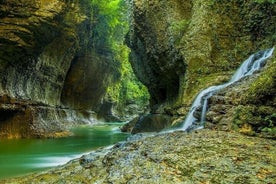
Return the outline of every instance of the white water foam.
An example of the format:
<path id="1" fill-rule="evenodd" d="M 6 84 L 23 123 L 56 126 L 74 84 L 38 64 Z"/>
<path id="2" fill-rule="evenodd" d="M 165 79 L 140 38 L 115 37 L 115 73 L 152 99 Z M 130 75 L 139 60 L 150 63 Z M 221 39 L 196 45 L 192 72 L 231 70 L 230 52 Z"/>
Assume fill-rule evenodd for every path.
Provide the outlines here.
<path id="1" fill-rule="evenodd" d="M 58 166 L 63 165 L 74 159 L 80 158 L 83 154 L 83 153 L 81 154 L 68 155 L 60 156 L 47 156 L 39 158 L 37 158 L 34 160 L 38 163 L 35 163 L 29 164 L 30 167 L 35 168 L 43 168 L 54 167 Z"/>

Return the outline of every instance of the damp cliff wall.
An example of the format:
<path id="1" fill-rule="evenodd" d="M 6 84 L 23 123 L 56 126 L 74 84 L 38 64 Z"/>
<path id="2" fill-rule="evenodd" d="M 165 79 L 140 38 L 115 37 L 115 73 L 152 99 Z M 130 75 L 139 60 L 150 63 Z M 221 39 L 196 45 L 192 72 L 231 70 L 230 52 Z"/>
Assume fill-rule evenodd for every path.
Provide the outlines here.
<path id="1" fill-rule="evenodd" d="M 171 0 L 166 1 L 162 0 L 149 1 L 147 0 L 132 0 L 131 28 L 127 37 L 127 42 L 132 51 L 130 59 L 135 72 L 139 79 L 148 87 L 151 97 L 151 117 L 155 114 L 158 116 L 162 115 L 171 117 L 171 124 L 175 122 L 181 122 L 185 116 L 195 96 L 203 89 L 209 86 L 223 83 L 229 80 L 231 76 L 243 61 L 251 54 L 263 49 L 274 47 L 276 41 L 275 34 L 276 7 L 274 3 L 267 1 L 260 3 L 251 0 L 241 1 L 237 0 L 233 1 L 214 1 L 210 0 L 206 1 L 200 0 L 191 1 Z M 156 129 L 164 128 L 167 123 L 167 119 L 163 126 Z M 144 124 L 151 123 L 155 122 L 147 120 Z M 143 119 L 140 123 L 143 125 Z"/>
<path id="2" fill-rule="evenodd" d="M 97 109 L 108 85 L 114 78 L 112 64 L 113 60 L 110 51 L 106 48 L 97 48 L 93 42 L 93 28 L 96 20 L 93 19 L 91 3 L 89 0 L 75 0 L 71 1 L 63 0 L 28 0 L 24 1 L 14 0 L 5 0 L 0 2 L 0 137 L 40 137 L 55 136 L 55 133 L 62 132 L 73 124 L 92 122 L 93 110 Z"/>

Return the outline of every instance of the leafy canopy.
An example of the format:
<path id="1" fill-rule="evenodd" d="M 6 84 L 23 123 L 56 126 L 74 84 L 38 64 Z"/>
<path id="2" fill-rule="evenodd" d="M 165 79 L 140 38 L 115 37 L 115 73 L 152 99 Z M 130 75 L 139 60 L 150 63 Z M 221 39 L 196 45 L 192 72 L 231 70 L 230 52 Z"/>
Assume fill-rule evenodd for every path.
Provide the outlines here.
<path id="1" fill-rule="evenodd" d="M 124 38 L 127 33 L 129 28 L 128 11 L 128 6 L 125 0 L 91 0 L 93 11 L 92 13 L 94 21 L 93 36 L 94 40 L 95 47 L 103 48 L 107 46 L 112 49 L 114 55 L 114 59 L 120 62 L 121 67 L 120 70 L 121 78 L 117 83 L 107 89 L 108 97 L 114 101 L 118 101 L 118 106 L 123 109 L 125 105 L 131 102 L 134 102 L 139 105 L 144 106 L 148 103 L 149 97 L 148 92 L 146 88 L 142 83 L 138 81 L 132 70 L 131 66 L 128 60 L 130 51 L 128 47 L 124 44 Z"/>

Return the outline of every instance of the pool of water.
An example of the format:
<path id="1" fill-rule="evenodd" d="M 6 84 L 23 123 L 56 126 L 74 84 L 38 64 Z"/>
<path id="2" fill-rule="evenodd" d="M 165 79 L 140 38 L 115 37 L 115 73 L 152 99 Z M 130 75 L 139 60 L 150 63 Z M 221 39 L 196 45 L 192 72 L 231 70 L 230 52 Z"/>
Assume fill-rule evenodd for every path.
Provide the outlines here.
<path id="1" fill-rule="evenodd" d="M 7 140 L 0 140 L 0 180 L 6 178 L 13 177 L 43 170 L 56 166 L 64 164 L 70 160 L 77 158 L 86 153 L 100 147 L 110 145 L 125 140 L 129 134 L 121 133 L 118 127 L 122 125 L 121 123 L 102 123 L 96 125 L 79 127 L 72 130 L 74 135 L 70 137 L 55 139 L 29 139 Z"/>

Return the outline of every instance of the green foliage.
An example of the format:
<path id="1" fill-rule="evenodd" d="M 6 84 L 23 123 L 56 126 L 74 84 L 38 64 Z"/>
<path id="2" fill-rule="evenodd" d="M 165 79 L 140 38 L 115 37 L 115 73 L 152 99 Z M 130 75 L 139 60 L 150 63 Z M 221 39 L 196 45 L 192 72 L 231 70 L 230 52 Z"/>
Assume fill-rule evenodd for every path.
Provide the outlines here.
<path id="1" fill-rule="evenodd" d="M 190 21 L 188 20 L 182 19 L 184 20 L 176 21 L 171 23 L 170 28 L 173 32 L 178 32 L 186 28 L 188 25 Z"/>
<path id="2" fill-rule="evenodd" d="M 255 116 L 255 108 L 251 106 L 238 106 L 235 113 L 234 120 L 234 124 L 238 125 L 240 127 L 245 124 L 257 124 L 263 119 L 259 116 Z"/>
<path id="3" fill-rule="evenodd" d="M 265 3 L 265 2 L 274 4 L 276 1 L 276 0 L 254 0 L 254 2 L 261 3 Z"/>
<path id="4" fill-rule="evenodd" d="M 147 105 L 149 100 L 149 94 L 145 86 L 140 82 L 138 80 L 134 74 L 132 70 L 131 66 L 128 60 L 129 50 L 127 47 L 122 47 L 120 51 L 120 54 L 117 55 L 118 59 L 122 62 L 121 74 L 122 76 L 120 81 L 112 86 L 111 85 L 108 89 L 108 95 L 112 100 L 117 102 L 118 108 L 121 111 L 123 111 L 124 107 L 128 104 L 134 103 L 140 106 L 141 108 Z"/>
<path id="5" fill-rule="evenodd" d="M 104 0 L 106 1 L 98 0 L 91 0 L 93 11 L 92 9 L 93 23 L 94 43 L 98 46 L 103 46 L 101 45 L 105 44 L 111 47 L 116 53 L 116 49 L 118 49 L 118 45 L 122 45 L 123 40 L 126 33 L 128 29 L 127 8 L 126 2 L 123 0 Z"/>
<path id="6" fill-rule="evenodd" d="M 273 113 L 273 114 L 266 116 L 264 119 L 267 124 L 268 127 L 272 127 L 276 125 L 276 113 Z"/>
<path id="7" fill-rule="evenodd" d="M 114 60 L 120 62 L 119 72 L 121 73 L 121 77 L 119 81 L 108 88 L 107 93 L 108 98 L 117 103 L 118 108 L 122 109 L 129 103 L 135 103 L 139 105 L 144 106 L 148 103 L 149 95 L 145 86 L 141 84 L 135 76 L 128 60 L 130 51 L 128 47 L 124 44 L 124 38 L 129 28 L 128 22 L 127 11 L 127 3 L 123 0 L 91 0 L 93 8 L 93 12 L 92 13 L 94 21 L 93 26 L 93 43 L 97 49 L 98 48 L 105 49 L 105 47 L 111 48 L 114 55 Z"/>
<path id="8" fill-rule="evenodd" d="M 174 35 L 174 38 L 176 38 L 175 43 L 178 44 L 179 44 L 180 41 L 187 29 L 190 22 L 191 21 L 187 20 L 184 19 L 182 20 L 172 22 L 169 28 L 170 32 Z"/>
<path id="9" fill-rule="evenodd" d="M 241 132 L 251 135 L 258 133 L 269 133 L 269 136 L 275 137 L 276 133 L 276 116 L 275 109 L 272 107 L 263 106 L 247 105 L 248 106 L 239 105 L 235 110 L 233 122 L 233 129 L 238 131 Z"/>

